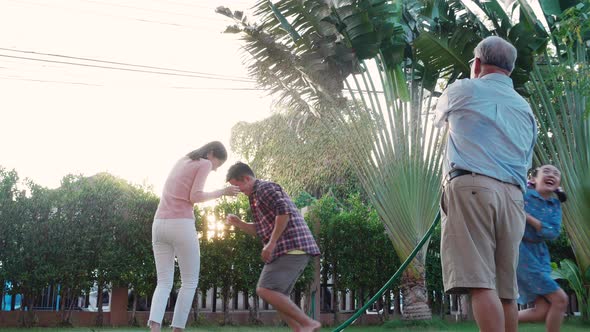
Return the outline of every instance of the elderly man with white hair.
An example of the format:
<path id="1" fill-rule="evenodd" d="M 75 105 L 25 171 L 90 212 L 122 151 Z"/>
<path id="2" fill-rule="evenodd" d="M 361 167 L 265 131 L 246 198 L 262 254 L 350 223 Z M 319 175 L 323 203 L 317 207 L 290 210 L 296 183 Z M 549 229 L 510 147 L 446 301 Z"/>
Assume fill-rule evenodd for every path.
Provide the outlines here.
<path id="1" fill-rule="evenodd" d="M 533 150 L 537 134 L 536 123 L 530 106 L 514 89 L 510 75 L 514 68 L 517 52 L 513 45 L 499 37 L 492 36 L 484 39 L 475 48 L 471 68 L 471 79 L 458 80 L 449 86 L 438 101 L 435 120 L 438 126 L 449 126 L 443 177 L 441 255 L 445 291 L 451 293 L 471 293 L 474 317 L 481 331 L 517 331 L 518 317 L 516 302 L 518 295 L 516 272 L 519 245 L 524 232 L 526 215 L 524 210 L 523 193 L 526 189 L 526 175 L 531 163 Z"/>

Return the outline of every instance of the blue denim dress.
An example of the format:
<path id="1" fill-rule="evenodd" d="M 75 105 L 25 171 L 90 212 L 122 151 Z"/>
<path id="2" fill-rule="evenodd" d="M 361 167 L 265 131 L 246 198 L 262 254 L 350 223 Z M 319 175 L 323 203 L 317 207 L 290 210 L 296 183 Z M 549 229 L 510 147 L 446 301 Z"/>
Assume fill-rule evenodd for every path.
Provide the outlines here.
<path id="1" fill-rule="evenodd" d="M 532 226 L 527 223 L 522 241 L 519 248 L 519 260 L 517 270 L 517 276 L 519 292 L 519 296 L 518 303 L 525 304 L 532 302 L 539 296 L 549 294 L 556 291 L 559 287 L 557 283 L 550 276 L 551 271 L 549 251 L 545 241 L 557 238 L 560 234 L 562 218 L 561 202 L 555 197 L 548 199 L 543 198 L 535 189 L 527 189 L 524 198 L 526 212 L 540 221 L 542 225 L 542 229 L 538 232 Z"/>

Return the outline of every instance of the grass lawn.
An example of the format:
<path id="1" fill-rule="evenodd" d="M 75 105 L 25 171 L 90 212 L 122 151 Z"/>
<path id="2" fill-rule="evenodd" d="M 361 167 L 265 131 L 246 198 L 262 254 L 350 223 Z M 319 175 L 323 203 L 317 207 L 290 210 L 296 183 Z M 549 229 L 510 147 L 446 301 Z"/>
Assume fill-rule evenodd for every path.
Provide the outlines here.
<path id="1" fill-rule="evenodd" d="M 475 332 L 478 331 L 474 323 L 445 323 L 441 321 L 433 321 L 426 324 L 416 325 L 409 325 L 399 321 L 393 321 L 380 326 L 367 327 L 355 326 L 349 327 L 344 331 L 367 332 L 415 331 L 471 331 Z M 30 328 L 26 329 L 22 328 L 1 328 L 0 332 L 56 332 L 60 331 L 69 332 L 131 332 L 148 331 L 147 328 Z M 279 327 L 252 327 L 246 326 L 226 327 L 212 326 L 210 327 L 189 327 L 184 331 L 191 332 L 286 332 L 291 331 L 287 328 Z M 583 324 L 577 321 L 567 322 L 562 328 L 562 332 L 575 332 L 590 331 L 590 324 Z M 544 325 L 540 324 L 521 324 L 519 327 L 519 332 L 545 332 Z M 334 328 L 323 328 L 321 332 L 330 332 Z M 171 331 L 171 329 L 165 329 L 162 331 Z"/>

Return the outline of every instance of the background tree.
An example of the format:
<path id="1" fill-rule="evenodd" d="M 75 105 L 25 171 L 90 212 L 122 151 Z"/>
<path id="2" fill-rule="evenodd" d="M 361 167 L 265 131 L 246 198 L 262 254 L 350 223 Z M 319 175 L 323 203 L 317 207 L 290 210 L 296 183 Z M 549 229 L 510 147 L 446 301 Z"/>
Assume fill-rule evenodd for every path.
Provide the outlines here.
<path id="1" fill-rule="evenodd" d="M 3 229 L 0 233 L 0 282 L 2 299 L 4 299 L 4 294 L 12 295 L 12 299 L 18 292 L 18 288 L 12 283 L 19 283 L 15 277 L 18 272 L 22 256 L 18 254 L 20 251 L 21 226 L 23 221 L 22 214 L 24 196 L 24 192 L 20 191 L 18 187 L 19 176 L 15 170 L 10 170 L 0 167 L 0 229 Z"/>
<path id="2" fill-rule="evenodd" d="M 250 313 L 249 319 L 252 323 L 257 324 L 261 323 L 259 313 L 259 298 L 256 292 L 256 284 L 260 273 L 264 264 L 260 258 L 260 254 L 262 250 L 262 244 L 259 239 L 241 231 L 233 229 L 228 229 L 226 236 L 230 239 L 233 245 L 232 256 L 232 265 L 233 274 L 232 283 L 233 295 L 237 296 L 238 292 L 243 292 L 245 301 Z M 240 195 L 235 199 L 231 200 L 223 200 L 216 212 L 216 217 L 220 220 L 225 220 L 226 215 L 231 213 L 236 215 L 246 222 L 253 222 L 247 195 Z M 249 296 L 252 296 L 252 303 L 250 304 Z"/>
<path id="3" fill-rule="evenodd" d="M 307 191 L 318 197 L 330 190 L 337 192 L 343 191 L 358 190 L 358 180 L 347 157 L 339 152 L 338 145 L 334 137 L 317 118 L 304 116 L 288 110 L 278 110 L 268 118 L 254 123 L 241 122 L 232 127 L 231 146 L 232 150 L 242 156 L 251 166 L 259 178 L 271 179 L 280 184 L 290 193 L 296 193 L 302 191 Z"/>
<path id="4" fill-rule="evenodd" d="M 9 279 L 12 285 L 11 293 L 14 295 L 19 294 L 23 295 L 21 306 L 21 310 L 26 310 L 21 317 L 24 326 L 29 326 L 33 323 L 35 302 L 42 290 L 50 284 L 51 280 L 54 280 L 58 272 L 52 256 L 56 254 L 56 244 L 51 242 L 50 236 L 54 233 L 50 224 L 51 202 L 49 191 L 36 185 L 30 181 L 26 181 L 26 191 L 11 197 L 17 205 L 12 207 L 18 207 L 19 215 L 15 215 L 16 219 L 10 220 L 15 227 L 7 227 L 9 239 L 6 261 L 5 261 Z M 11 180 L 18 179 L 15 173 L 8 175 L 8 180 L 5 184 L 10 185 Z M 10 229 L 15 230 L 10 233 Z"/>
<path id="5" fill-rule="evenodd" d="M 151 238 L 153 218 L 159 202 L 159 198 L 144 188 L 132 187 L 130 199 L 128 203 L 125 221 L 127 231 L 124 234 L 120 239 L 124 246 L 123 248 L 128 254 L 128 268 L 124 270 L 121 276 L 121 281 L 123 285 L 127 285 L 132 290 L 133 300 L 131 309 L 132 313 L 130 320 L 131 325 L 138 325 L 135 315 L 138 308 L 138 300 L 141 298 L 145 299 L 152 295 L 157 277 L 153 255 Z"/>
<path id="6" fill-rule="evenodd" d="M 352 193 L 344 202 L 338 201 L 334 196 L 329 194 L 316 201 L 309 212 L 309 221 L 321 220 L 321 228 L 319 242 L 322 254 L 322 284 L 325 289 L 331 280 L 332 291 L 329 297 L 324 297 L 324 302 L 329 304 L 335 315 L 335 320 L 338 321 L 338 315 L 341 305 L 339 299 L 344 297 L 348 292 L 353 292 L 351 307 L 355 308 L 364 304 L 369 297 L 384 284 L 399 266 L 399 260 L 395 252 L 391 250 L 391 243 L 375 210 L 367 203 L 362 200 L 359 194 Z M 388 297 L 384 297 L 379 303 L 377 308 L 387 312 L 391 304 Z"/>

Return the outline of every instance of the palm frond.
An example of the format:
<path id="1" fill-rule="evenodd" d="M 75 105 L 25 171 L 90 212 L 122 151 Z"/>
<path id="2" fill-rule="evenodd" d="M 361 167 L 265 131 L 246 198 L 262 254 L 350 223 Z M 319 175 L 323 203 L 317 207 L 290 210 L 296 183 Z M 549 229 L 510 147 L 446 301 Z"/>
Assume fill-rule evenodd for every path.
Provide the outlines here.
<path id="1" fill-rule="evenodd" d="M 561 21 L 562 26 L 553 31 L 553 35 L 561 37 L 552 39 L 559 42 L 563 41 L 567 44 L 557 45 L 556 49 L 568 50 L 564 53 L 552 57 L 547 51 L 541 56 L 531 72 L 531 80 L 527 88 L 529 89 L 531 105 L 539 123 L 539 137 L 535 152 L 535 160 L 537 164 L 550 163 L 561 169 L 563 174 L 562 183 L 571 198 L 564 206 L 564 226 L 569 236 L 578 263 L 583 271 L 590 267 L 590 223 L 586 222 L 590 219 L 590 204 L 588 204 L 588 195 L 590 167 L 590 118 L 587 114 L 590 82 L 590 66 L 588 55 L 589 48 L 587 44 L 590 36 L 585 40 L 581 38 L 583 34 L 576 35 L 571 33 L 582 28 L 584 23 L 577 21 L 569 22 Z M 586 5 L 586 13 L 590 14 L 590 5 Z M 586 32 L 590 30 L 590 26 L 586 28 Z"/>

